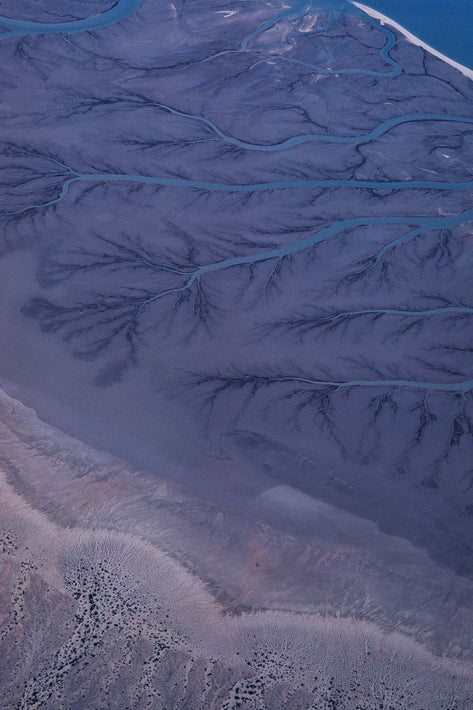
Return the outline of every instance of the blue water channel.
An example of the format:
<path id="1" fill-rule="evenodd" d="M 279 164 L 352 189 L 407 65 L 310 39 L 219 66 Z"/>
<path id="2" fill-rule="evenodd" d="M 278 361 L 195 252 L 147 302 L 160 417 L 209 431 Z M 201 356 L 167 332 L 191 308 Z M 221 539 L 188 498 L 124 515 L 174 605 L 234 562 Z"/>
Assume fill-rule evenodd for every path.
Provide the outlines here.
<path id="1" fill-rule="evenodd" d="M 398 23 L 429 45 L 454 60 L 468 67 L 473 69 L 473 0 L 360 0 L 364 4 L 377 10 Z"/>
<path id="2" fill-rule="evenodd" d="M 432 47 L 464 65 L 473 68 L 473 43 L 470 38 L 473 31 L 473 2 L 469 0 L 367 0 L 364 4 L 379 11 L 400 24 Z M 117 23 L 129 17 L 139 9 L 143 0 L 119 0 L 111 9 L 91 17 L 65 22 L 47 23 L 15 19 L 0 15 L 0 25 L 8 30 L 1 38 L 31 34 L 68 34 L 77 32 L 97 30 Z M 310 11 L 327 11 L 358 12 L 348 0 L 293 0 L 289 7 L 284 8 L 265 23 L 243 38 L 240 49 L 246 52 L 253 38 L 272 27 L 281 19 L 295 19 L 303 16 Z M 384 59 L 392 65 L 394 73 L 397 69 L 396 63 L 388 56 L 394 43 L 389 32 L 385 30 L 388 40 L 381 53 Z M 342 68 L 338 71 L 348 71 Z"/>
<path id="3" fill-rule="evenodd" d="M 390 216 L 362 217 L 340 220 L 313 233 L 300 241 L 246 256 L 235 257 L 204 265 L 189 271 L 171 269 L 183 282 L 177 286 L 160 292 L 143 302 L 142 308 L 148 307 L 152 302 L 179 291 L 187 290 L 207 273 L 236 266 L 249 265 L 273 259 L 280 260 L 314 246 L 347 230 L 375 224 L 404 225 L 410 229 L 382 248 L 368 269 L 374 268 L 387 252 L 400 244 L 428 231 L 453 227 L 473 219 L 473 207 L 460 214 L 435 217 Z M 473 182 L 463 183 L 412 180 L 400 181 L 326 180 L 282 181 L 240 185 L 117 173 L 79 173 L 65 164 L 52 160 L 60 170 L 57 176 L 65 179 L 59 194 L 52 200 L 27 207 L 11 214 L 47 207 L 65 198 L 72 182 L 127 182 L 225 192 L 250 192 L 267 190 L 305 188 L 331 188 L 384 189 L 473 190 Z M 473 4 L 463 0 L 371 0 L 368 5 L 388 15 L 437 49 L 465 64 L 473 65 L 473 52 L 467 39 L 467 31 L 473 27 Z M 184 113 L 166 105 L 155 103 L 154 108 L 203 123 L 217 140 L 248 150 L 263 151 L 282 151 L 307 142 L 363 143 L 376 139 L 395 127 L 411 122 L 440 121 L 472 124 L 472 117 L 438 114 L 412 114 L 387 119 L 367 133 L 351 136 L 318 135 L 310 134 L 294 136 L 280 143 L 271 145 L 252 144 L 226 134 L 213 122 L 201 116 Z M 100 29 L 122 21 L 138 11 L 143 0 L 119 0 L 115 6 L 101 14 L 69 22 L 47 23 L 18 20 L 0 16 L 0 24 L 7 30 L 0 38 L 36 34 L 67 34 Z M 329 25 L 333 20 L 330 11 L 361 12 L 344 0 L 293 0 L 290 6 L 283 9 L 242 39 L 239 49 L 227 52 L 250 52 L 252 40 L 284 18 L 296 19 L 314 10 L 329 10 Z M 398 76 L 403 70 L 389 54 L 397 39 L 390 30 L 365 15 L 367 20 L 385 34 L 386 41 L 379 54 L 392 69 L 383 72 L 342 67 L 330 72 Z M 391 386 L 466 392 L 472 389 L 473 381 L 438 384 L 391 380 L 382 383 Z M 333 382 L 313 380 L 295 376 L 274 378 L 282 382 L 291 381 L 336 388 L 355 386 L 380 386 L 380 381 Z M 279 57 L 285 61 L 295 61 L 288 57 Z"/>

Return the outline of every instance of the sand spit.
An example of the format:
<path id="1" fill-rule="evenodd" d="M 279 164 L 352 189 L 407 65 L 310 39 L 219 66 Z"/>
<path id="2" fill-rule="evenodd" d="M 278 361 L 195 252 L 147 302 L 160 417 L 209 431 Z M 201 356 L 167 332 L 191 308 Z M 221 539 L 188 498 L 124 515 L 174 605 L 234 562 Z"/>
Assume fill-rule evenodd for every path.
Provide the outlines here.
<path id="1" fill-rule="evenodd" d="M 351 3 L 384 25 L 388 25 L 404 36 L 408 41 L 415 45 L 420 47 L 457 69 L 468 78 L 473 79 L 473 70 L 450 58 L 429 45 L 419 38 L 410 32 L 404 27 L 390 18 L 376 10 L 364 4 L 356 2 Z"/>

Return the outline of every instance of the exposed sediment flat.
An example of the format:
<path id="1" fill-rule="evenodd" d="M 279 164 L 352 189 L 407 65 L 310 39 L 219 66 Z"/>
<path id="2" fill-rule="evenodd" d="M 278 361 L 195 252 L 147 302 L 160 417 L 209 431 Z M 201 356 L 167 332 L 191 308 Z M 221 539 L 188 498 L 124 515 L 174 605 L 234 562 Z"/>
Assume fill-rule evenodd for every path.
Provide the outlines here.
<path id="1" fill-rule="evenodd" d="M 416 36 L 401 25 L 377 10 L 359 2 L 353 2 L 353 4 L 383 24 L 390 26 L 405 37 L 409 41 L 415 45 L 420 47 L 447 63 L 469 78 L 473 79 L 473 70 L 466 66 L 450 58 L 425 42 Z"/>
<path id="2" fill-rule="evenodd" d="M 473 85 L 469 77 L 415 42 L 396 26 L 342 0 L 251 2 L 131 0 L 63 3 L 3 1 L 0 10 L 0 301 L 0 437 L 2 562 L 0 703 L 9 708 L 103 710 L 107 708 L 295 710 L 466 710 L 472 706 L 473 550 L 473 372 L 472 367 Z"/>
<path id="3" fill-rule="evenodd" d="M 384 632 L 377 624 L 350 617 L 348 606 L 344 616 L 331 614 L 328 599 L 323 614 L 301 610 L 318 604 L 300 597 L 311 554 L 325 577 L 338 576 L 337 557 L 347 565 L 357 550 L 334 547 L 335 538 L 356 522 L 340 520 L 340 512 L 326 509 L 318 512 L 326 534 L 316 550 L 309 535 L 305 541 L 304 557 L 293 565 L 293 585 L 281 590 L 281 574 L 273 559 L 284 552 L 284 541 L 270 549 L 267 526 L 256 513 L 247 517 L 240 535 L 222 512 L 204 510 L 202 504 L 155 477 L 146 497 L 142 495 L 146 474 L 134 471 L 121 461 L 91 449 L 39 421 L 32 410 L 2 392 L 0 410 L 2 512 L 0 522 L 2 550 L 3 601 L 14 595 L 8 613 L 3 613 L 1 652 L 3 660 L 2 693 L 4 707 L 61 707 L 66 693 L 69 706 L 187 708 L 234 708 L 239 698 L 249 707 L 334 707 L 376 707 L 387 699 L 394 708 L 421 707 L 429 697 L 429 708 L 467 708 L 472 687 L 471 668 L 462 661 L 432 655 L 420 644 L 397 631 Z M 246 547 L 247 569 L 244 577 L 226 546 L 231 538 Z M 209 564 L 204 582 L 205 557 L 221 556 L 228 566 L 227 574 L 213 579 Z M 198 562 L 178 560 L 191 541 L 199 551 Z M 266 505 L 278 508 L 278 487 L 264 495 Z M 202 516 L 213 522 L 213 534 L 198 532 Z M 291 491 L 286 491 L 279 507 L 290 514 Z M 260 591 L 252 606 L 243 585 Z M 293 537 L 286 541 L 294 555 L 300 542 Z M 238 588 L 241 602 L 236 609 L 233 596 Z M 346 575 L 360 576 L 359 564 Z M 294 491 L 296 510 L 304 510 Z M 279 592 L 279 599 L 270 600 L 269 591 Z M 459 646 L 451 646 L 451 654 L 459 656 Z M 374 589 L 371 603 L 377 605 Z"/>

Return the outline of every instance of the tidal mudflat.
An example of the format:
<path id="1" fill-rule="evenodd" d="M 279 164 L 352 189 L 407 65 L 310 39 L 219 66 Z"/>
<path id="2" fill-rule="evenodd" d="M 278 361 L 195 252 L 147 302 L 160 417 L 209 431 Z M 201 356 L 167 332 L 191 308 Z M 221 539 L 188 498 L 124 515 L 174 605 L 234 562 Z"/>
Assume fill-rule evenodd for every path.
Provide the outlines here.
<path id="1" fill-rule="evenodd" d="M 360 8 L 345 2 L 206 2 L 135 0 L 73 2 L 3 0 L 1 5 L 0 308 L 1 661 L 1 708 L 305 709 L 320 710 L 466 710 L 473 705 L 473 363 L 472 359 L 473 83 L 468 76 Z"/>

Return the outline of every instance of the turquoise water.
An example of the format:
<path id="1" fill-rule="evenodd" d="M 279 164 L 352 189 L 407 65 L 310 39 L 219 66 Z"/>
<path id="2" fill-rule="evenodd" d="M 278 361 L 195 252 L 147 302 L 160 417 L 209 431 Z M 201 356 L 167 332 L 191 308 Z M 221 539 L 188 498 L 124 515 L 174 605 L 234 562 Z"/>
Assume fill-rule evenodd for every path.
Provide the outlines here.
<path id="1" fill-rule="evenodd" d="M 473 0 L 363 0 L 363 3 L 381 12 L 396 21 L 428 44 L 449 57 L 473 69 L 473 43 L 471 39 L 473 28 Z M 119 0 L 115 6 L 106 12 L 84 19 L 61 23 L 28 22 L 0 16 L 0 24 L 9 30 L 2 38 L 14 35 L 60 33 L 69 33 L 94 30 L 117 23 L 133 14 L 140 8 L 142 0 Z M 241 48 L 245 52 L 247 43 L 256 35 L 269 28 L 282 18 L 304 15 L 309 9 L 339 9 L 352 10 L 351 4 L 345 0 L 294 0 L 263 26 L 258 28 L 243 40 Z M 397 72 L 389 57 L 390 43 L 384 48 L 385 60 L 393 65 L 393 75 Z"/>
<path id="2" fill-rule="evenodd" d="M 403 26 L 415 35 L 439 51 L 458 62 L 473 69 L 473 0 L 359 0 L 365 4 L 383 13 Z"/>
<path id="3" fill-rule="evenodd" d="M 3 34 L 1 38 L 4 39 L 11 36 L 42 34 L 57 34 L 62 33 L 67 34 L 84 31 L 92 31 L 113 25 L 125 19 L 134 13 L 140 8 L 142 0 L 118 0 L 118 2 L 110 9 L 100 14 L 81 19 L 64 22 L 55 22 L 51 23 L 22 20 L 0 15 L 0 26 L 6 28 L 10 31 Z"/>

